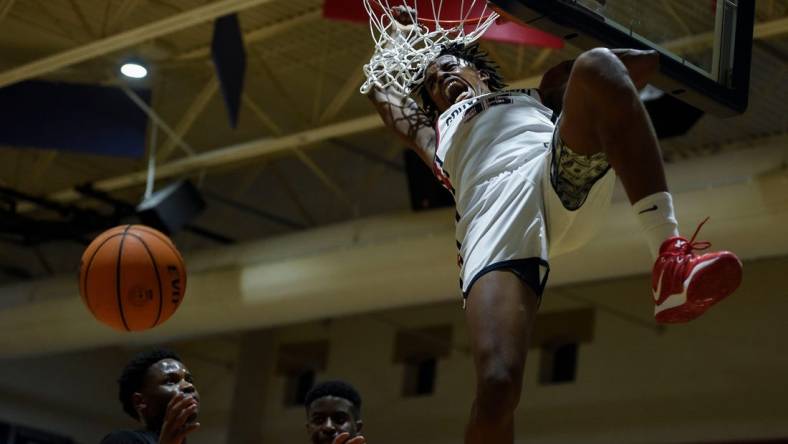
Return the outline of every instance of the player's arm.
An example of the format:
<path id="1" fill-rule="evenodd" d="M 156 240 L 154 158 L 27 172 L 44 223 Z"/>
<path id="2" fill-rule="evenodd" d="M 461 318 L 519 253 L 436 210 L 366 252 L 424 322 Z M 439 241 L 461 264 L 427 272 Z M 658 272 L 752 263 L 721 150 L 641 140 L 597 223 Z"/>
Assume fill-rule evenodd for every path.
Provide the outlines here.
<path id="1" fill-rule="evenodd" d="M 381 116 L 386 126 L 392 130 L 402 139 L 405 144 L 415 151 L 428 166 L 432 165 L 436 147 L 436 134 L 431 121 L 422 111 L 417 103 L 411 98 L 392 87 L 382 88 L 374 86 L 368 95 L 376 109 Z"/>
<path id="2" fill-rule="evenodd" d="M 375 84 L 368 95 L 387 127 L 394 131 L 407 146 L 414 150 L 427 165 L 431 167 L 435 155 L 437 137 L 431 121 L 423 112 L 415 100 L 393 86 L 382 87 Z M 414 26 L 415 10 L 403 5 L 392 7 L 392 12 L 396 20 L 393 32 L 403 36 L 408 34 L 410 28 Z"/>
<path id="3" fill-rule="evenodd" d="M 621 61 L 625 65 L 636 88 L 642 90 L 659 68 L 659 54 L 652 50 L 645 51 L 632 49 L 610 49 Z M 543 76 L 538 89 L 544 104 L 556 112 L 560 112 L 566 87 L 574 60 L 569 60 L 560 63 L 549 69 Z"/>

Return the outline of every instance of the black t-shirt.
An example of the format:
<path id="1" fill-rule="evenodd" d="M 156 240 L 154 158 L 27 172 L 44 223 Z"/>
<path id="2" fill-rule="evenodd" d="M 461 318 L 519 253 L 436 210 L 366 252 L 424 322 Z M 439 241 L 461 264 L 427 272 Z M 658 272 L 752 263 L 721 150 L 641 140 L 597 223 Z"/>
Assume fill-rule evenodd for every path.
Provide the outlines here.
<path id="1" fill-rule="evenodd" d="M 100 443 L 101 444 L 158 444 L 158 435 L 153 432 L 145 430 L 130 431 L 128 430 L 122 430 L 113 432 L 104 437 Z"/>

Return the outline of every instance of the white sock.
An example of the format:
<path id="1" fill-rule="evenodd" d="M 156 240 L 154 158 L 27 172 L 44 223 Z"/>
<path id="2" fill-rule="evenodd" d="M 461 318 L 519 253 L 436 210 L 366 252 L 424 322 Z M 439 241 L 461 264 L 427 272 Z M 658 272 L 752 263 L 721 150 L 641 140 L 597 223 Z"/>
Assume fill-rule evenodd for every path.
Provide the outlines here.
<path id="1" fill-rule="evenodd" d="M 633 209 L 645 235 L 651 251 L 654 258 L 658 257 L 660 247 L 665 240 L 670 237 L 678 236 L 678 226 L 676 218 L 675 218 L 671 194 L 667 192 L 659 192 L 645 197 L 633 204 Z"/>

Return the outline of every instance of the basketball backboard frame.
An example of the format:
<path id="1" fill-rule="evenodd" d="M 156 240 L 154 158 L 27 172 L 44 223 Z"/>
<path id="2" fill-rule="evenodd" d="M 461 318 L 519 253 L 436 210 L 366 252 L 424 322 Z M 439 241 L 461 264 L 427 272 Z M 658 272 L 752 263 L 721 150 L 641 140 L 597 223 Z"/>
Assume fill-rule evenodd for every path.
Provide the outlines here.
<path id="1" fill-rule="evenodd" d="M 707 73 L 662 47 L 632 32 L 573 0 L 490 0 L 502 11 L 529 25 L 562 37 L 570 44 L 583 50 L 601 46 L 616 48 L 655 49 L 660 53 L 660 72 L 652 82 L 654 86 L 671 95 L 702 110 L 721 117 L 727 117 L 744 113 L 748 104 L 751 57 L 755 11 L 755 0 L 718 0 L 714 33 L 714 60 L 711 72 Z M 725 8 L 734 5 L 733 10 Z"/>

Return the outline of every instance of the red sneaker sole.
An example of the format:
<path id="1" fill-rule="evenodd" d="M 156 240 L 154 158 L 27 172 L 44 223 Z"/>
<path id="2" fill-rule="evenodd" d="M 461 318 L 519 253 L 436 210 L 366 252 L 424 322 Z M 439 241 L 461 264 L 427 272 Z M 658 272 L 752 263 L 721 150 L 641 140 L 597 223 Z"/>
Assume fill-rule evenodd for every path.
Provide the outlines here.
<path id="1" fill-rule="evenodd" d="M 697 318 L 707 311 L 710 307 L 723 300 L 731 294 L 739 287 L 742 277 L 742 264 L 734 254 L 727 253 L 720 256 L 717 261 L 700 271 L 694 277 L 687 290 L 687 302 L 679 306 L 662 311 L 655 316 L 657 322 L 662 324 L 687 322 Z"/>

